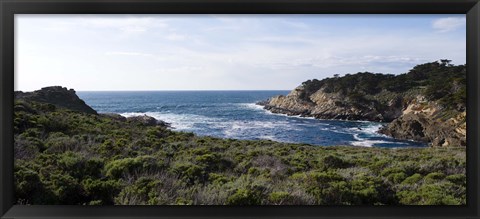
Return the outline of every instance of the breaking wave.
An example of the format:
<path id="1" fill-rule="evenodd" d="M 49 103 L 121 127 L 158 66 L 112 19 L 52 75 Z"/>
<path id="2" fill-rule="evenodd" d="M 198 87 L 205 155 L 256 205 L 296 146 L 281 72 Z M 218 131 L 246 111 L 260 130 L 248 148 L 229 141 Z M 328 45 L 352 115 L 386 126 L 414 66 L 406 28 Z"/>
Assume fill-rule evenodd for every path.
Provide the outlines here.
<path id="1" fill-rule="evenodd" d="M 311 117 L 291 116 L 280 114 L 274 114 L 255 103 L 275 95 L 289 93 L 281 91 L 240 91 L 232 92 L 211 91 L 207 92 L 149 92 L 145 93 L 133 92 L 112 93 L 90 92 L 82 98 L 97 111 L 103 113 L 117 113 L 126 117 L 146 115 L 170 123 L 175 130 L 190 132 L 203 136 L 209 136 L 225 138 L 246 139 L 265 139 L 282 142 L 301 143 L 324 146 L 339 145 L 347 145 L 363 147 L 422 147 L 426 144 L 410 141 L 400 141 L 378 133 L 378 131 L 384 124 L 380 123 L 361 121 L 318 120 Z"/>

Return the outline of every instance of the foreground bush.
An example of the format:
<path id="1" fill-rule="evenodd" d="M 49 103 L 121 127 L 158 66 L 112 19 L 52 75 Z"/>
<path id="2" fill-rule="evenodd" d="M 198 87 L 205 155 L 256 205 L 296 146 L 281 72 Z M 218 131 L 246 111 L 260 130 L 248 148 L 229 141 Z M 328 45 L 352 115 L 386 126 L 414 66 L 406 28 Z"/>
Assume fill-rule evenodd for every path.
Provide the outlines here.
<path id="1" fill-rule="evenodd" d="M 465 148 L 460 147 L 442 148 L 406 148 L 402 149 L 362 148 L 342 146 L 324 147 L 301 144 L 291 144 L 262 140 L 256 141 L 225 139 L 195 136 L 191 133 L 176 132 L 159 126 L 145 126 L 134 121 L 126 122 L 106 116 L 74 112 L 39 103 L 22 101 L 15 104 L 15 194 L 17 204 L 61 204 L 94 205 L 124 204 L 145 205 L 171 204 L 220 205 L 224 204 L 239 205 L 420 205 L 462 205 L 466 203 Z"/>

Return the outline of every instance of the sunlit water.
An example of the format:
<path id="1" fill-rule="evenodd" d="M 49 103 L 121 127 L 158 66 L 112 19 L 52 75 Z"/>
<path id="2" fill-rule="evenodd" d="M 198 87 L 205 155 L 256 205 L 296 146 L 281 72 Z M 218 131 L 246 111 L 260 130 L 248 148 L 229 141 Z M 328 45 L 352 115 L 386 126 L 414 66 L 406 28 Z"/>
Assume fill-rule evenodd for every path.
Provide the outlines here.
<path id="1" fill-rule="evenodd" d="M 116 113 L 126 116 L 148 115 L 172 124 L 176 131 L 192 132 L 198 135 L 240 139 L 267 139 L 282 142 L 303 143 L 326 146 L 337 145 L 346 145 L 370 147 L 422 147 L 427 145 L 418 142 L 397 140 L 377 133 L 378 129 L 384 124 L 375 122 L 355 121 L 321 120 L 310 118 L 292 117 L 268 112 L 254 103 L 279 94 L 285 95 L 290 91 L 151 91 L 145 92 L 76 92 L 89 105 L 100 113 Z"/>

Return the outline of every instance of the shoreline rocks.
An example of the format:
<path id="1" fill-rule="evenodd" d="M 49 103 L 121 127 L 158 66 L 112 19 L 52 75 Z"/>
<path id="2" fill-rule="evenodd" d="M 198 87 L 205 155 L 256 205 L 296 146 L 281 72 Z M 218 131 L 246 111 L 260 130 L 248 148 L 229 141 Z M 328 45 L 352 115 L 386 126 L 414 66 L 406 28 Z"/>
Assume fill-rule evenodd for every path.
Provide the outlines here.
<path id="1" fill-rule="evenodd" d="M 388 124 L 379 130 L 379 133 L 387 135 L 397 139 L 406 140 L 411 140 L 429 143 L 430 146 L 466 146 L 466 126 L 464 120 L 465 112 L 459 114 L 456 119 L 451 118 L 444 122 L 441 118 L 442 109 L 434 102 L 429 102 L 424 100 L 424 96 L 418 96 L 404 104 L 398 104 L 405 99 L 401 98 L 393 99 L 384 112 L 362 110 L 354 107 L 350 108 L 343 107 L 329 102 L 317 102 L 318 105 L 310 103 L 306 103 L 301 100 L 295 100 L 288 96 L 278 96 L 271 98 L 267 101 L 257 103 L 270 112 L 284 114 L 290 116 L 313 117 L 317 119 L 326 119 L 381 122 L 388 122 Z M 423 100 L 425 101 L 419 103 L 418 100 Z"/>
<path id="2" fill-rule="evenodd" d="M 168 123 L 164 121 L 155 119 L 155 118 L 150 116 L 144 115 L 140 115 L 142 116 L 137 116 L 127 117 L 126 120 L 128 122 L 133 122 L 142 124 L 146 126 L 154 126 L 171 127 L 171 123 Z"/>
<path id="3" fill-rule="evenodd" d="M 55 105 L 57 107 L 64 108 L 69 110 L 102 116 L 108 117 L 114 120 L 124 122 L 132 122 L 141 124 L 147 126 L 157 126 L 167 127 L 171 128 L 171 124 L 161 120 L 158 120 L 153 117 L 145 115 L 139 116 L 128 117 L 128 118 L 118 114 L 112 113 L 98 114 L 94 109 L 89 106 L 81 99 L 76 95 L 75 89 L 67 89 L 66 87 L 56 86 L 52 86 L 48 87 L 45 87 L 38 90 L 31 92 L 14 91 L 15 99 L 33 101 Z"/>
<path id="4" fill-rule="evenodd" d="M 375 74 L 366 72 L 320 80 L 307 80 L 286 95 L 275 96 L 257 103 L 270 112 L 285 114 L 291 116 L 313 117 L 319 119 L 357 120 L 389 123 L 378 132 L 399 139 L 425 142 L 434 147 L 457 146 L 466 146 L 466 122 L 465 101 L 464 78 L 465 66 L 455 66 L 442 63 L 434 62 L 415 66 L 409 73 L 398 75 Z M 437 78 L 443 78 L 440 82 Z"/>

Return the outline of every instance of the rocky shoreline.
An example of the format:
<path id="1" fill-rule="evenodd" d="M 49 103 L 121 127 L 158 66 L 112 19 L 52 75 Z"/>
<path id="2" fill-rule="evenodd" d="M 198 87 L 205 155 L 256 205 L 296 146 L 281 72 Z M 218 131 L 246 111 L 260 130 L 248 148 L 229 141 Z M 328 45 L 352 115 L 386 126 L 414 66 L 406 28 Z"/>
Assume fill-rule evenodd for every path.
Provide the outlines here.
<path id="1" fill-rule="evenodd" d="M 448 95 L 456 97 L 462 86 L 457 84 L 457 78 L 452 83 L 450 93 L 444 93 L 445 97 L 441 96 L 436 98 L 428 97 L 430 87 L 428 75 L 441 71 L 452 71 L 455 66 L 437 63 L 428 63 L 431 72 L 423 72 L 427 75 L 423 86 L 411 86 L 406 89 L 396 92 L 388 86 L 369 85 L 369 79 L 377 84 L 395 84 L 396 77 L 404 77 L 369 73 L 360 73 L 338 78 L 329 78 L 322 80 L 307 81 L 293 90 L 287 96 L 279 95 L 257 103 L 272 113 L 278 113 L 293 116 L 313 117 L 319 119 L 357 120 L 389 123 L 378 132 L 398 139 L 425 142 L 434 147 L 457 146 L 466 146 L 466 113 L 465 106 L 461 104 L 451 104 L 445 101 L 451 99 Z M 409 77 L 413 74 L 418 74 L 415 68 L 408 73 L 402 75 Z M 366 89 L 364 84 L 368 85 Z"/>
<path id="2" fill-rule="evenodd" d="M 356 121 L 389 122 L 386 126 L 382 127 L 378 132 L 397 139 L 406 140 L 410 140 L 429 143 L 430 146 L 466 146 L 466 125 L 464 121 L 466 117 L 466 112 L 462 112 L 454 118 L 451 118 L 445 121 L 439 120 L 433 115 L 429 115 L 419 111 L 413 111 L 408 113 L 404 113 L 398 108 L 401 113 L 398 117 L 392 120 L 383 116 L 381 113 L 377 114 L 368 113 L 364 114 L 353 111 L 337 113 L 336 110 L 329 111 L 327 110 L 320 113 L 315 113 L 315 109 L 316 105 L 304 104 L 300 105 L 287 99 L 281 100 L 276 97 L 273 101 L 267 102 L 263 101 L 256 104 L 263 106 L 265 110 L 267 110 L 273 113 L 284 114 L 290 116 L 311 117 L 317 119 L 349 120 Z M 283 108 L 282 105 L 294 106 L 293 110 L 289 108 Z M 277 103 L 282 100 L 281 104 Z"/>
<path id="3" fill-rule="evenodd" d="M 51 104 L 56 107 L 63 108 L 70 110 L 89 114 L 93 114 L 110 118 L 118 121 L 135 123 L 144 125 L 145 126 L 159 126 L 171 128 L 171 124 L 161 120 L 158 120 L 153 117 L 145 115 L 135 116 L 129 117 L 125 117 L 121 115 L 113 113 L 104 113 L 98 114 L 94 109 L 89 106 L 81 99 L 76 95 L 75 89 L 67 89 L 66 87 L 56 86 L 50 86 L 31 92 L 15 91 L 15 99 L 22 100 L 33 101 L 43 103 Z"/>

